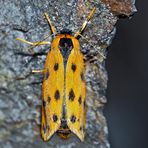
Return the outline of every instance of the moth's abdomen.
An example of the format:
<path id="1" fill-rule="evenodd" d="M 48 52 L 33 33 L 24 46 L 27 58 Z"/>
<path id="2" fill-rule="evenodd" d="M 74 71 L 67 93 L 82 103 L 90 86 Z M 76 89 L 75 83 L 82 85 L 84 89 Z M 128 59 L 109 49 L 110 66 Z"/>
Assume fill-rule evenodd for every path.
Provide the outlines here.
<path id="1" fill-rule="evenodd" d="M 67 139 L 70 137 L 71 132 L 67 124 L 67 120 L 66 119 L 62 119 L 61 121 L 61 125 L 58 131 L 57 130 L 57 135 L 61 138 L 66 140 Z"/>

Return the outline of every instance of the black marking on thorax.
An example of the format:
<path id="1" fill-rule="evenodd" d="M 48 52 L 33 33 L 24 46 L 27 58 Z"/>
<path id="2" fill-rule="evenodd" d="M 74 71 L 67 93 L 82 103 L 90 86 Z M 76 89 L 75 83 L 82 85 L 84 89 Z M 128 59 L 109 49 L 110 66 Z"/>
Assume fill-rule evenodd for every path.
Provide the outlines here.
<path id="1" fill-rule="evenodd" d="M 73 47 L 73 44 L 71 39 L 69 38 L 61 38 L 59 42 L 59 45 L 60 51 L 63 57 L 64 61 L 64 70 L 66 70 L 67 61 Z"/>

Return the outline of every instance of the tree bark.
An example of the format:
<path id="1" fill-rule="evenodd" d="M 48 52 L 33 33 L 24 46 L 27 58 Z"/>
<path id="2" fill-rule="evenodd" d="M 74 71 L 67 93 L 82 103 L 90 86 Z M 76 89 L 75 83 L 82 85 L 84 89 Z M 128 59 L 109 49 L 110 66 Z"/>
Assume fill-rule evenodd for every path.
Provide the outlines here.
<path id="1" fill-rule="evenodd" d="M 56 1 L 50 0 L 5 0 L 6 1 L 0 0 L 0 58 L 0 137 L 0 144 L 2 148 L 13 148 L 17 147 L 22 148 L 44 148 L 48 147 L 65 148 L 79 147 L 92 148 L 109 148 L 110 146 L 108 139 L 107 140 L 108 130 L 106 120 L 103 114 L 103 108 L 105 103 L 107 103 L 106 95 L 107 81 L 107 72 L 105 68 L 105 60 L 102 55 L 106 56 L 107 54 L 106 48 L 110 45 L 116 31 L 115 26 L 119 16 L 131 16 L 136 10 L 133 0 L 101 0 L 103 1 L 97 0 L 60 0 Z M 85 140 L 82 144 L 74 135 L 66 141 L 61 140 L 55 135 L 47 142 L 43 142 L 40 136 L 41 93 L 41 84 L 43 76 L 36 74 L 34 75 L 30 73 L 32 69 L 43 69 L 46 54 L 50 48 L 49 46 L 45 46 L 34 48 L 34 50 L 37 54 L 33 58 L 28 49 L 28 45 L 19 42 L 15 40 L 16 37 L 20 37 L 32 41 L 41 41 L 45 36 L 50 34 L 49 26 L 43 16 L 43 12 L 47 12 L 58 31 L 62 30 L 64 28 L 70 29 L 74 32 L 78 31 L 86 17 L 95 5 L 97 9 L 95 14 L 86 28 L 83 35 L 86 39 L 82 38 L 79 39 L 81 45 L 81 49 L 86 58 L 86 69 L 85 76 L 87 88 L 87 98 L 86 105 L 87 103 L 86 132 Z M 49 42 L 52 42 L 49 37 Z"/>

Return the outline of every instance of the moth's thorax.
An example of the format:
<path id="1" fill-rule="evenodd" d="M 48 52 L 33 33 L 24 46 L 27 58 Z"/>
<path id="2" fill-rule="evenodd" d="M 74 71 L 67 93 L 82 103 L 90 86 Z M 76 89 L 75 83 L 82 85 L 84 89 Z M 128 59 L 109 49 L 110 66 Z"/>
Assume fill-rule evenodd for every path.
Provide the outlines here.
<path id="1" fill-rule="evenodd" d="M 72 52 L 73 50 L 73 52 L 80 51 L 80 47 L 79 42 L 75 37 L 69 34 L 60 34 L 56 36 L 53 40 L 51 44 L 51 47 L 52 49 L 57 51 L 57 52 L 61 51 L 60 52 L 63 58 L 64 68 L 66 71 L 66 67 L 69 56 Z"/>
<path id="2" fill-rule="evenodd" d="M 68 49 L 68 47 L 71 48 L 71 46 L 73 50 L 79 50 L 80 49 L 80 45 L 78 39 L 77 39 L 73 36 L 69 34 L 60 34 L 56 36 L 53 40 L 51 44 L 51 49 L 53 47 L 55 49 L 60 49 L 60 47 L 64 47 L 63 48 L 67 47 Z"/>

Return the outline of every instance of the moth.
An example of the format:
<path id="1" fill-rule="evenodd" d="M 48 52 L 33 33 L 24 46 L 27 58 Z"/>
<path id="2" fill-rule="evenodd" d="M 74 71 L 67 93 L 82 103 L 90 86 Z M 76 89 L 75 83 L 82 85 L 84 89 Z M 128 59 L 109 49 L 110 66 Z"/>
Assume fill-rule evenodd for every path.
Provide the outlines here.
<path id="1" fill-rule="evenodd" d="M 32 70 L 37 73 L 43 72 L 44 76 L 42 87 L 42 109 L 41 130 L 41 134 L 44 141 L 49 140 L 54 133 L 57 133 L 61 138 L 66 139 L 68 138 L 72 131 L 81 141 L 84 141 L 84 137 L 85 133 L 84 134 L 86 115 L 85 103 L 86 99 L 86 86 L 83 74 L 85 70 L 84 61 L 84 56 L 80 49 L 80 44 L 78 40 L 85 28 L 87 24 L 92 17 L 96 10 L 94 7 L 84 22 L 80 30 L 73 35 L 70 30 L 64 29 L 58 34 L 56 30 L 52 24 L 50 19 L 47 13 L 45 13 L 45 17 L 47 20 L 51 29 L 52 34 L 54 37 L 51 43 L 49 52 L 48 52 L 43 70 Z M 34 46 L 36 46 L 48 44 L 50 43 L 45 40 L 37 42 L 30 42 L 20 38 L 16 39 Z"/>

